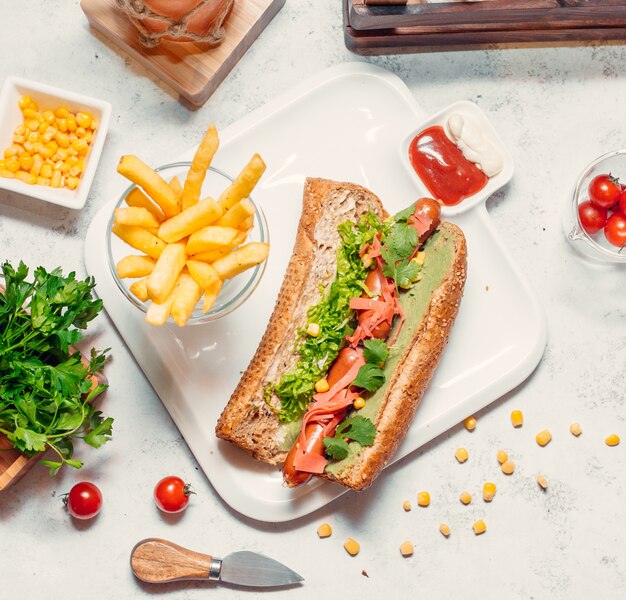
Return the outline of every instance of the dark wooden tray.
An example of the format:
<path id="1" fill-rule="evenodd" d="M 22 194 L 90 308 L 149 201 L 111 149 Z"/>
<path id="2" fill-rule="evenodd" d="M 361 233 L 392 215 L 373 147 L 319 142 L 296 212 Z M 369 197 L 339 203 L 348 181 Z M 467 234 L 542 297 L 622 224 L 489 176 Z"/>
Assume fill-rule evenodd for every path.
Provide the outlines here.
<path id="1" fill-rule="evenodd" d="M 617 17 L 609 19 L 605 16 L 591 21 L 576 20 L 580 18 L 556 19 L 543 23 L 536 20 L 531 23 L 523 20 L 521 14 L 517 14 L 518 20 L 511 19 L 512 13 L 508 15 L 509 23 L 494 21 L 480 23 L 473 14 L 474 7 L 465 8 L 466 13 L 472 13 L 463 23 L 458 8 L 453 12 L 456 17 L 447 22 L 433 9 L 430 18 L 415 26 L 390 27 L 377 29 L 357 29 L 352 22 L 353 10 L 357 3 L 369 10 L 374 9 L 371 5 L 366 7 L 362 0 L 344 0 L 344 29 L 346 46 L 353 52 L 364 55 L 483 49 L 554 45 L 567 45 L 594 42 L 622 41 L 626 39 L 626 2 L 620 0 L 621 7 L 616 5 L 616 0 L 607 0 L 611 7 L 619 12 Z M 384 16 L 380 11 L 384 9 L 407 9 L 419 6 L 449 9 L 452 3 L 439 3 L 430 5 L 378 6 L 375 12 L 377 18 Z M 487 12 L 478 8 L 490 5 L 511 4 L 510 0 L 492 0 L 475 6 L 483 17 Z M 570 3 L 599 4 L 599 0 L 560 0 L 564 10 Z M 515 5 L 537 4 L 538 0 L 519 0 Z M 554 4 L 553 0 L 541 0 L 543 4 Z M 508 9 L 518 13 L 517 9 Z"/>

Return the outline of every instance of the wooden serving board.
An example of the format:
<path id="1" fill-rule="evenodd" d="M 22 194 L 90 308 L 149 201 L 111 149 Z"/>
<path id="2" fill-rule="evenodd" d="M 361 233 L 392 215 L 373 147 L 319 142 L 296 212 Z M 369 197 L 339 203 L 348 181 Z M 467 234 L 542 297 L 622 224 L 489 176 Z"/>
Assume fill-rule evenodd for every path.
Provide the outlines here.
<path id="1" fill-rule="evenodd" d="M 92 27 L 129 54 L 166 83 L 193 105 L 201 107 L 207 100 L 284 4 L 286 0 L 236 0 L 231 13 L 225 22 L 226 35 L 224 40 L 218 47 L 207 49 L 195 43 L 179 43 L 165 41 L 155 48 L 149 49 L 141 45 L 138 32 L 126 16 L 117 6 L 114 0 L 81 0 L 81 7 Z"/>
<path id="2" fill-rule="evenodd" d="M 374 6 L 361 0 L 344 0 L 344 30 L 346 47 L 355 53 L 367 55 L 504 48 L 529 46 L 568 45 L 592 42 L 606 43 L 626 40 L 626 3 L 621 0 L 494 0 L 478 3 L 443 3 Z M 353 17 L 359 26 L 354 26 Z"/>
<path id="3" fill-rule="evenodd" d="M 4 435 L 0 434 L 0 492 L 14 484 L 26 474 L 35 464 L 41 460 L 44 454 L 43 452 L 32 456 L 27 456 L 14 449 Z M 92 384 L 92 389 L 97 385 L 107 385 L 107 378 L 99 372 L 94 374 Z M 89 362 L 83 355 L 83 363 L 88 364 Z M 0 294 L 4 292 L 4 288 L 0 285 Z"/>

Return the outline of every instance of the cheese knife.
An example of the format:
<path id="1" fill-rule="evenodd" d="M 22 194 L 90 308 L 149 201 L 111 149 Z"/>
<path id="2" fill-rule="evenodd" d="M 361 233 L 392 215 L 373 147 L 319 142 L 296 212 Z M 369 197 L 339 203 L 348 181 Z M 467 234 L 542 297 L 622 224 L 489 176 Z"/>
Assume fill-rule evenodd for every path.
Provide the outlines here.
<path id="1" fill-rule="evenodd" d="M 150 538 L 141 541 L 132 549 L 130 560 L 131 568 L 135 576 L 144 582 L 157 583 L 190 580 L 220 581 L 242 586 L 259 587 L 273 587 L 288 586 L 304 581 L 300 575 L 272 558 L 254 552 L 246 551 L 235 552 L 222 559 L 189 550 L 164 539 Z"/>

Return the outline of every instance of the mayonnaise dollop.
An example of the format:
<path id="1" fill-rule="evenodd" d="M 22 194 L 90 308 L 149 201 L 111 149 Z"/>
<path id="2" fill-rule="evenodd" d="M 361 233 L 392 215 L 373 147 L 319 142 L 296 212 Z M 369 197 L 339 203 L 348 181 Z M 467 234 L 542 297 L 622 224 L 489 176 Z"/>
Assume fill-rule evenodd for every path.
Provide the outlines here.
<path id="1" fill-rule="evenodd" d="M 452 113 L 446 121 L 446 131 L 468 160 L 474 163 L 490 178 L 496 175 L 503 169 L 503 156 L 487 138 L 482 127 L 470 118 L 458 113 Z"/>

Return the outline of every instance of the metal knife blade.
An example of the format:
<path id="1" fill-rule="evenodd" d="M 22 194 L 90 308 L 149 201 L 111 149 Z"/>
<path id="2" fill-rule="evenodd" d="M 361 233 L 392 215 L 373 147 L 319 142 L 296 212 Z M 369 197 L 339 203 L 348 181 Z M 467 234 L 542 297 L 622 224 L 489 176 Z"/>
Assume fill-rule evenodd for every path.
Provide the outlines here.
<path id="1" fill-rule="evenodd" d="M 266 587 L 275 587 L 292 585 L 305 580 L 300 575 L 274 559 L 265 556 L 251 551 L 238 551 L 226 556 L 222 561 L 219 579 L 224 582 L 245 586 Z"/>

